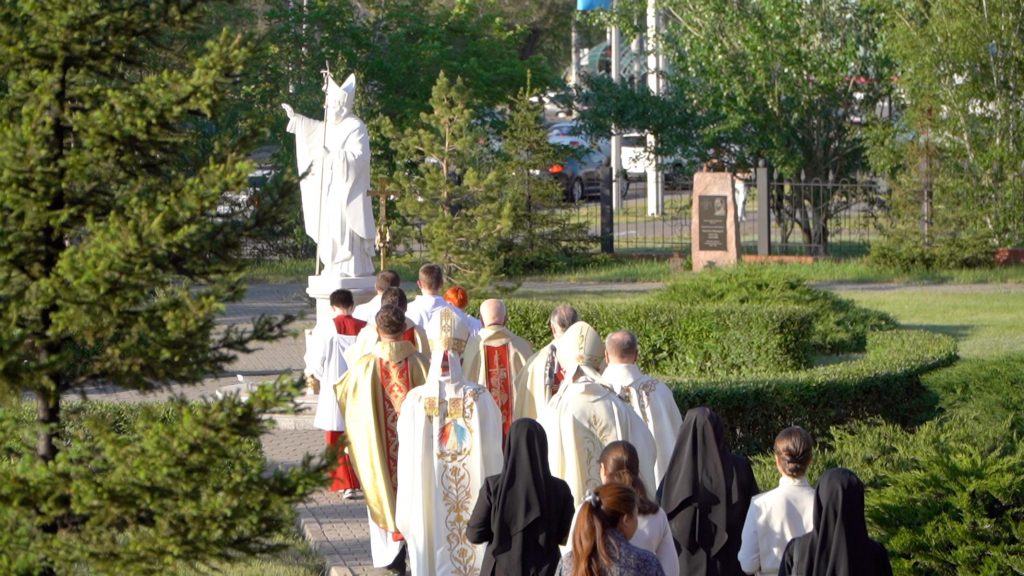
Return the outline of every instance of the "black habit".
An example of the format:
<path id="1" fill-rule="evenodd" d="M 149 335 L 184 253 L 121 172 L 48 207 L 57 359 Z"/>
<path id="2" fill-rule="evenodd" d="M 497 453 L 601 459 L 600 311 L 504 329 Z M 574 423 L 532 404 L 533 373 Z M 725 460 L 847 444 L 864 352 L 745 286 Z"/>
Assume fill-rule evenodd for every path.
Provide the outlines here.
<path id="1" fill-rule="evenodd" d="M 574 500 L 568 485 L 550 474 L 546 435 L 540 424 L 531 419 L 517 419 L 510 426 L 502 474 L 486 478 L 468 523 L 467 536 L 470 542 L 478 544 L 488 542 L 480 575 L 529 575 L 548 576 L 554 574 L 560 558 L 559 546 L 567 541 L 574 512 Z"/>
<path id="2" fill-rule="evenodd" d="M 687 411 L 661 485 L 658 490 L 658 503 L 666 512 L 679 555 L 680 576 L 745 576 L 737 558 L 742 530 L 751 498 L 759 492 L 750 463 L 746 458 L 729 453 L 726 447 L 723 426 L 718 416 L 706 406 Z"/>
<path id="3" fill-rule="evenodd" d="M 790 541 L 785 550 L 779 572 L 779 576 L 893 576 L 887 552 L 883 546 L 868 537 L 864 509 L 864 485 L 852 471 L 842 468 L 829 469 L 822 475 L 816 487 L 813 513 L 813 530 L 807 534 Z"/>

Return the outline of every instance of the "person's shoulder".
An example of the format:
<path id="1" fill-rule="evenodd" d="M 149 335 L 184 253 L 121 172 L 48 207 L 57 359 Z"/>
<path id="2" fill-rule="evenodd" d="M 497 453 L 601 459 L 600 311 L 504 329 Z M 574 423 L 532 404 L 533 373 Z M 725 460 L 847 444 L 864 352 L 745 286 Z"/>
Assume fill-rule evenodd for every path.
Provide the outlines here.
<path id="1" fill-rule="evenodd" d="M 628 567 L 630 570 L 630 574 L 645 575 L 664 575 L 664 571 L 657 557 L 654 553 L 636 546 L 629 544 L 633 557 L 632 562 L 633 565 Z"/>

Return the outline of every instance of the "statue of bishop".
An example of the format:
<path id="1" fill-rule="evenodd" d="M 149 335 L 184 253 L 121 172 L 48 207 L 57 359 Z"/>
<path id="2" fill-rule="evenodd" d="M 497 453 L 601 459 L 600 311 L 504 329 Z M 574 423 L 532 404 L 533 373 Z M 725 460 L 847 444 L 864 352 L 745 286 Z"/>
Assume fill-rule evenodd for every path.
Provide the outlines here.
<path id="1" fill-rule="evenodd" d="M 295 134 L 298 171 L 303 176 L 300 184 L 305 232 L 317 242 L 317 254 L 324 267 L 323 274 L 340 277 L 366 276 L 374 274 L 373 257 L 375 230 L 371 200 L 367 194 L 370 188 L 370 155 L 368 131 L 364 123 L 352 113 L 356 87 L 354 75 L 350 75 L 340 87 L 328 71 L 324 71 L 326 99 L 324 121 L 309 118 L 295 112 L 289 104 L 281 104 L 290 119 L 286 131 Z"/>

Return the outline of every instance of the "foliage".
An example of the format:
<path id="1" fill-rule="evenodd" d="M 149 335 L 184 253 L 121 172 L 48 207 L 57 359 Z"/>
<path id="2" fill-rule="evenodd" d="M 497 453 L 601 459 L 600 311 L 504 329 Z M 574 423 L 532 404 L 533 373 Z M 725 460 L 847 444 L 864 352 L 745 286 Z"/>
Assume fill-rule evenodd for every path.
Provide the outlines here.
<path id="1" fill-rule="evenodd" d="M 397 156 L 407 166 L 394 174 L 395 185 L 400 189 L 399 208 L 412 225 L 417 227 L 418 237 L 427 247 L 430 258 L 443 266 L 451 279 L 469 287 L 485 287 L 503 275 L 500 263 L 491 259 L 497 252 L 498 239 L 512 227 L 511 207 L 502 201 L 500 175 L 486 168 L 493 160 L 491 149 L 480 145 L 488 140 L 475 123 L 464 84 L 460 78 L 452 85 L 443 72 L 437 79 L 431 100 L 433 112 L 422 114 L 419 126 L 407 130 L 399 137 L 394 138 Z"/>
<path id="2" fill-rule="evenodd" d="M 798 307 L 703 304 L 676 304 L 671 306 L 649 299 L 630 302 L 596 302 L 585 300 L 572 300 L 582 320 L 590 324 L 602 335 L 627 327 L 637 335 L 640 348 L 638 364 L 642 370 L 669 378 L 698 377 L 734 377 L 773 374 L 805 368 L 809 360 L 806 336 L 811 320 L 809 311 Z M 553 306 L 550 302 L 510 299 L 506 303 L 509 315 L 508 326 L 510 330 L 531 342 L 535 348 L 551 341 L 548 318 Z"/>
<path id="3" fill-rule="evenodd" d="M 294 521 L 293 505 L 323 483 L 326 465 L 321 457 L 315 466 L 309 456 L 302 465 L 285 470 L 271 469 L 261 452 L 260 437 L 270 429 L 264 412 L 291 402 L 295 388 L 264 387 L 246 402 L 235 397 L 209 402 L 188 403 L 179 399 L 163 403 L 134 405 L 85 402 L 67 404 L 60 430 L 62 449 L 49 464 L 34 458 L 32 414 L 26 405 L 0 413 L 3 443 L 0 462 L 0 570 L 6 574 L 38 574 L 45 565 L 60 573 L 121 574 L 166 574 L 182 562 L 225 562 L 281 549 L 280 535 L 292 532 Z M 58 533 L 47 529 L 53 522 L 62 526 Z"/>
<path id="4" fill-rule="evenodd" d="M 569 224 L 568 215 L 556 209 L 562 204 L 559 188 L 547 178 L 537 176 L 557 158 L 539 121 L 539 107 L 529 100 L 535 94 L 526 88 L 513 102 L 501 146 L 492 143 L 471 110 L 466 87 L 460 78 L 452 85 L 442 72 L 434 89 L 433 113 L 422 115 L 420 125 L 395 138 L 396 156 L 404 166 L 393 177 L 400 192 L 398 206 L 407 222 L 405 234 L 426 245 L 430 258 L 443 265 L 452 281 L 474 288 L 515 285 L 512 279 L 532 270 L 548 268 L 583 249 L 587 234 L 581 225 Z"/>
<path id="5" fill-rule="evenodd" d="M 749 305 L 793 305 L 806 307 L 813 310 L 810 344 L 816 354 L 839 354 L 864 351 L 866 333 L 872 330 L 883 330 L 895 327 L 895 321 L 886 314 L 861 307 L 828 291 L 811 288 L 795 273 L 784 267 L 765 265 L 741 265 L 734 267 L 678 276 L 655 296 L 665 302 L 711 302 L 723 304 L 730 303 Z"/>
<path id="6" fill-rule="evenodd" d="M 1021 104 L 1024 81 L 1024 47 L 1019 30 L 1024 23 L 1024 6 L 1013 0 L 997 0 L 978 4 L 947 0 L 912 0 L 894 5 L 884 33 L 884 49 L 897 66 L 898 76 L 892 95 L 898 115 L 895 122 L 879 125 L 871 137 L 872 165 L 891 180 L 894 195 L 893 220 L 886 243 L 871 251 L 879 261 L 907 268 L 990 264 L 992 251 L 995 247 L 1020 245 L 1024 238 L 1024 137 L 1018 127 L 1024 120 Z"/>
<path id="7" fill-rule="evenodd" d="M 546 131 L 540 122 L 542 106 L 531 101 L 539 94 L 526 87 L 510 102 L 507 127 L 502 136 L 502 152 L 496 172 L 504 176 L 501 199 L 503 211 L 509 215 L 511 225 L 500 238 L 494 258 L 501 260 L 499 266 L 506 278 L 516 278 L 531 273 L 553 269 L 565 262 L 574 260 L 588 248 L 589 238 L 584 224 L 569 222 L 569 212 L 561 210 L 563 201 L 561 188 L 554 180 L 543 176 L 549 166 L 561 160 L 559 153 L 549 142 Z"/>
<path id="8" fill-rule="evenodd" d="M 249 326 L 216 326 L 224 302 L 242 298 L 240 248 L 265 220 L 221 216 L 216 209 L 225 193 L 242 189 L 251 168 L 238 149 L 246 146 L 245 130 L 210 133 L 212 119 L 240 94 L 239 76 L 251 52 L 247 41 L 226 29 L 203 42 L 194 42 L 200 26 L 218 18 L 218 5 L 187 0 L 146 3 L 112 0 L 50 2 L 43 17 L 37 1 L 5 2 L 0 9 L 0 95 L 0 396 L 6 401 L 35 398 L 35 454 L 23 443 L 5 456 L 3 498 L 5 535 L 23 539 L 23 545 L 2 547 L 12 571 L 49 574 L 68 563 L 96 563 L 100 570 L 116 571 L 103 556 L 150 568 L 186 555 L 195 561 L 261 549 L 263 538 L 280 529 L 282 511 L 311 488 L 310 482 L 263 475 L 250 456 L 233 463 L 237 446 L 206 443 L 219 433 L 258 437 L 260 403 L 239 409 L 223 404 L 181 415 L 174 426 L 152 426 L 159 435 L 128 442 L 99 426 L 86 442 L 63 422 L 62 397 L 100 384 L 145 391 L 176 383 L 191 383 L 219 370 L 254 342 L 283 337 L 289 318 L 258 318 Z M 157 461 L 157 447 L 186 460 L 181 468 Z M 313 472 L 308 462 L 294 471 L 297 480 Z"/>
<path id="9" fill-rule="evenodd" d="M 828 468 L 841 466 L 853 469 L 868 487 L 866 507 L 872 534 L 887 545 L 896 574 L 1006 574 L 1020 571 L 1024 510 L 1024 485 L 1018 472 L 1024 458 L 1020 437 L 1023 423 L 1018 413 L 1022 404 L 1021 379 L 1024 357 L 1020 353 L 983 360 L 970 360 L 924 375 L 925 384 L 938 393 L 948 413 L 911 431 L 892 424 L 869 420 L 837 428 L 819 439 L 819 449 L 809 475 L 812 479 Z M 777 475 L 769 455 L 753 459 L 758 481 Z"/>
<path id="10" fill-rule="evenodd" d="M 727 423 L 730 447 L 746 453 L 756 453 L 769 448 L 779 430 L 794 424 L 802 426 L 818 439 L 825 438 L 831 426 L 874 417 L 904 425 L 917 424 L 934 414 L 936 397 L 919 382 L 922 375 L 956 361 L 956 344 L 951 337 L 914 330 L 892 330 L 869 334 L 867 352 L 861 357 L 844 362 L 797 372 L 750 378 L 676 380 L 672 385 L 680 410 L 702 405 L 712 407 Z"/>

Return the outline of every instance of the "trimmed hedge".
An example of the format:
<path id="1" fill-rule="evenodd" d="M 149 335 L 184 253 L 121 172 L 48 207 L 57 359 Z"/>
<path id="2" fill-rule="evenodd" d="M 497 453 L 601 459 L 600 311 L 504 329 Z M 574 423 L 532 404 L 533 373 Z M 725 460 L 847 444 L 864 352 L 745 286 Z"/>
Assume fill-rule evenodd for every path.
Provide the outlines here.
<path id="1" fill-rule="evenodd" d="M 653 294 L 655 300 L 670 305 L 677 302 L 702 302 L 738 305 L 792 305 L 805 307 L 813 311 L 813 325 L 807 337 L 814 353 L 828 355 L 864 352 L 868 332 L 893 329 L 897 327 L 896 321 L 886 313 L 857 306 L 854 302 L 840 297 L 833 293 L 807 286 L 804 280 L 796 276 L 787 268 L 774 265 L 740 265 L 735 267 L 715 269 L 696 274 L 679 275 L 662 290 Z"/>
<path id="2" fill-rule="evenodd" d="M 951 337 L 918 330 L 894 330 L 868 334 L 866 354 L 856 360 L 788 374 L 737 381 L 718 379 L 679 381 L 670 383 L 681 411 L 697 406 L 708 406 L 722 417 L 728 429 L 730 447 L 735 451 L 752 454 L 769 449 L 778 431 L 793 424 L 800 425 L 817 438 L 824 438 L 831 427 L 855 420 L 879 418 L 901 425 L 918 424 L 933 413 L 938 398 L 921 384 L 921 375 L 934 369 L 952 364 L 957 358 L 956 343 Z"/>
<path id="3" fill-rule="evenodd" d="M 629 329 L 637 335 L 640 346 L 639 367 L 646 372 L 677 377 L 720 377 L 765 375 L 802 369 L 809 365 L 811 352 L 807 338 L 813 323 L 813 311 L 805 307 L 778 305 L 671 305 L 642 298 L 625 302 L 573 303 L 581 317 L 604 336 L 615 330 Z M 556 304 L 548 301 L 508 299 L 509 330 L 532 342 L 535 348 L 546 344 L 552 339 L 547 319 Z"/>

